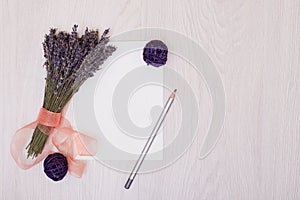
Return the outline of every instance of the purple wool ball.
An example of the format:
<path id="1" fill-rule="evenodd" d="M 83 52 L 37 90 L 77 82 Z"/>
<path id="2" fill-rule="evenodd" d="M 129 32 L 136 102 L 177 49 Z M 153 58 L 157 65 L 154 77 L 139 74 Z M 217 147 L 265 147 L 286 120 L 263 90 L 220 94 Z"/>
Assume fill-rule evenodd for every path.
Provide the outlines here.
<path id="1" fill-rule="evenodd" d="M 52 153 L 54 154 L 49 154 L 46 159 L 45 159 L 43 164 L 44 166 L 44 171 L 47 176 L 54 181 L 57 181 L 62 180 L 67 173 L 68 169 L 68 164 L 67 160 L 65 156 L 59 153 Z"/>
<path id="2" fill-rule="evenodd" d="M 159 67 L 166 64 L 167 60 L 168 49 L 166 45 L 162 41 L 158 40 L 151 40 L 151 41 L 147 43 L 143 50 L 143 59 L 149 66 L 149 64 L 155 67 Z"/>

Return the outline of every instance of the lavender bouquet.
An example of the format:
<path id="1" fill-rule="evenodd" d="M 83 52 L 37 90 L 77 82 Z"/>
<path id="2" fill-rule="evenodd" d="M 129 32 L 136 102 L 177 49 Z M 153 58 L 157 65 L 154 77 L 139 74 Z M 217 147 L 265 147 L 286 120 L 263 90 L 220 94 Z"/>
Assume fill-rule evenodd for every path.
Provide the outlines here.
<path id="1" fill-rule="evenodd" d="M 50 29 L 50 33 L 45 35 L 45 39 L 43 43 L 44 55 L 46 60 L 44 64 L 47 72 L 43 105 L 43 108 L 54 113 L 60 113 L 64 107 L 87 79 L 93 76 L 95 72 L 101 69 L 100 67 L 104 62 L 116 49 L 115 47 L 108 45 L 109 37 L 107 36 L 109 29 L 105 30 L 99 39 L 98 30 L 89 30 L 86 28 L 85 32 L 80 38 L 77 31 L 77 25 L 74 25 L 71 33 L 59 32 L 55 29 Z M 27 158 L 30 157 L 34 158 L 41 154 L 47 140 L 49 133 L 53 128 L 41 124 L 37 124 L 32 136 L 31 140 L 27 147 Z"/>

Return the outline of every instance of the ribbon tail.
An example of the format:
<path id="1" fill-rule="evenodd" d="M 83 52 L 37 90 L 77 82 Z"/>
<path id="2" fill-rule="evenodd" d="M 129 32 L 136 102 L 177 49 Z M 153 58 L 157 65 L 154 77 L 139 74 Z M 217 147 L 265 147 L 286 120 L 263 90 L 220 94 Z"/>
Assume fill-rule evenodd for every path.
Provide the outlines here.
<path id="1" fill-rule="evenodd" d="M 85 162 L 81 160 L 75 160 L 70 157 L 67 157 L 68 163 L 68 170 L 71 175 L 78 178 L 81 178 L 83 174 L 86 167 L 86 162 Z"/>
<path id="2" fill-rule="evenodd" d="M 82 156 L 92 156 L 96 154 L 97 150 L 97 141 L 93 138 L 89 136 L 79 133 L 76 132 L 74 135 L 74 140 L 75 146 L 74 144 L 73 148 L 77 149 L 72 152 L 76 152 L 77 155 Z"/>
<path id="3" fill-rule="evenodd" d="M 50 153 L 52 148 L 51 143 L 49 143 L 50 140 L 47 141 L 44 148 L 43 152 L 35 158 L 27 158 L 27 153 L 26 148 L 29 143 L 32 136 L 33 132 L 37 125 L 36 121 L 25 126 L 17 131 L 14 135 L 11 142 L 10 147 L 10 152 L 13 158 L 18 166 L 23 169 L 28 169 L 39 163 L 42 160 Z"/>

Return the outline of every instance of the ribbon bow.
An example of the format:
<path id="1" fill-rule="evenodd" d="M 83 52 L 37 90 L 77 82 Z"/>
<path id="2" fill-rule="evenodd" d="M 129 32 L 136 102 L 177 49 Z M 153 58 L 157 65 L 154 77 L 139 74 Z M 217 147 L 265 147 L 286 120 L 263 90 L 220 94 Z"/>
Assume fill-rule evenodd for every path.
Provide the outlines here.
<path id="1" fill-rule="evenodd" d="M 76 156 L 88 156 L 95 155 L 96 151 L 96 140 L 86 135 L 79 133 L 73 129 L 71 125 L 67 119 L 63 117 L 61 113 L 57 113 L 51 112 L 41 107 L 37 120 L 27 125 L 20 129 L 14 134 L 10 147 L 11 154 L 14 159 L 19 167 L 23 169 L 28 169 L 39 163 L 42 160 L 48 155 L 53 152 L 53 145 L 57 148 L 59 152 L 66 156 L 68 163 L 68 170 L 70 174 L 76 177 L 81 177 L 84 171 L 86 164 L 83 160 L 76 160 Z M 38 124 L 40 124 L 53 128 L 49 133 L 47 141 L 41 154 L 39 154 L 36 158 L 32 159 L 27 157 L 26 147 L 31 137 L 34 130 Z"/>

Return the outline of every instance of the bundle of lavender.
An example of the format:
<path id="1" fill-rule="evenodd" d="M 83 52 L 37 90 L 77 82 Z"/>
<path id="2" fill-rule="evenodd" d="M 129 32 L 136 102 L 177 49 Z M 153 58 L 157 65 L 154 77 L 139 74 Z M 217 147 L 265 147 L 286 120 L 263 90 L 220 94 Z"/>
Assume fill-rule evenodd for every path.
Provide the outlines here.
<path id="1" fill-rule="evenodd" d="M 55 29 L 50 29 L 50 33 L 45 35 L 45 39 L 43 44 L 45 61 L 44 65 L 47 71 L 43 108 L 54 113 L 60 113 L 64 107 L 87 79 L 93 76 L 95 72 L 102 68 L 100 67 L 104 62 L 116 49 L 115 47 L 108 45 L 109 37 L 107 36 L 109 29 L 105 30 L 100 38 L 97 30 L 89 30 L 86 28 L 85 32 L 80 38 L 77 31 L 77 25 L 74 25 L 72 33 L 60 32 Z M 30 157 L 34 158 L 41 154 L 47 140 L 49 132 L 53 129 L 49 126 L 37 124 L 32 136 L 31 140 L 27 147 L 27 158 Z"/>

